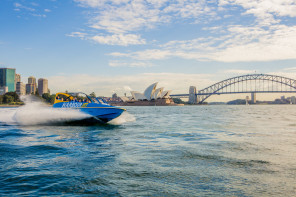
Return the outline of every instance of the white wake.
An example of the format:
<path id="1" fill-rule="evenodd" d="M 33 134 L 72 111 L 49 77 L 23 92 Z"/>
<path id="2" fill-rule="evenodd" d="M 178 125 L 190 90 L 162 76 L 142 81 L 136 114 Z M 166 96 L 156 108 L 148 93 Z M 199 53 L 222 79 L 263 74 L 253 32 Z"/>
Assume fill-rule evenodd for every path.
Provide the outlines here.
<path id="1" fill-rule="evenodd" d="M 8 108 L 0 110 L 0 121 L 7 124 L 26 125 L 39 125 L 68 122 L 72 121 L 85 119 L 90 117 L 90 115 L 84 113 L 76 110 L 70 109 L 66 109 L 68 110 L 55 108 L 44 103 L 32 96 L 25 96 L 21 98 L 25 103 L 25 105 L 17 108 Z"/>
<path id="2" fill-rule="evenodd" d="M 65 123 L 75 121 L 83 120 L 92 117 L 89 115 L 84 113 L 77 110 L 68 108 L 66 109 L 55 108 L 42 102 L 41 100 L 36 97 L 32 96 L 22 96 L 21 99 L 26 105 L 20 107 L 14 108 L 0 108 L 0 122 L 10 125 L 24 125 L 28 126 L 37 125 L 52 125 L 61 123 Z M 115 125 L 119 125 L 128 122 L 132 122 L 136 120 L 134 116 L 126 112 L 125 112 L 120 116 L 108 123 Z"/>
<path id="3" fill-rule="evenodd" d="M 134 115 L 130 114 L 129 113 L 125 111 L 126 112 L 124 112 L 118 117 L 114 119 L 107 123 L 115 125 L 120 125 L 128 122 L 132 122 L 136 121 L 136 119 Z"/>

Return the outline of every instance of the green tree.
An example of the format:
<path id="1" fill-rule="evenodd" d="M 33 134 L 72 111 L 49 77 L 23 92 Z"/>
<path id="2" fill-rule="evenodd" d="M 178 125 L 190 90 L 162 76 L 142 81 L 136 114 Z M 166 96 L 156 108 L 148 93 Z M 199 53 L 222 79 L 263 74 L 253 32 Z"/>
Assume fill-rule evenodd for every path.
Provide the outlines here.
<path id="1" fill-rule="evenodd" d="M 55 95 L 53 95 L 55 94 L 51 95 L 48 93 L 44 93 L 43 95 L 42 93 L 42 98 L 45 99 L 46 102 L 53 104 L 55 99 Z"/>
<path id="2" fill-rule="evenodd" d="M 4 94 L 4 96 L 7 95 L 7 96 L 11 96 L 13 99 L 12 103 L 13 102 L 19 102 L 20 100 L 18 94 L 15 92 L 8 92 Z"/>
<path id="3" fill-rule="evenodd" d="M 3 95 L 0 95 L 0 104 L 3 104 Z"/>
<path id="4" fill-rule="evenodd" d="M 93 91 L 90 95 L 92 97 L 96 97 L 96 95 Z"/>
<path id="5" fill-rule="evenodd" d="M 5 94 L 4 97 L 3 102 L 4 100 L 4 103 L 8 104 L 12 102 L 14 102 L 14 98 L 12 96 L 8 95 Z"/>
<path id="6" fill-rule="evenodd" d="M 49 101 L 51 104 L 54 104 L 55 98 L 55 94 L 54 94 L 50 96 Z"/>
<path id="7" fill-rule="evenodd" d="M 247 102 L 243 99 L 238 99 L 231 101 L 227 102 L 228 105 L 245 105 L 246 103 Z"/>
<path id="8" fill-rule="evenodd" d="M 173 98 L 174 103 L 179 104 L 188 104 L 188 103 L 183 101 L 179 98 Z"/>
<path id="9" fill-rule="evenodd" d="M 44 93 L 43 95 L 42 93 L 42 98 L 48 101 L 50 97 L 50 94 L 48 93 Z"/>
<path id="10" fill-rule="evenodd" d="M 19 95 L 15 92 L 7 92 L 3 95 L 5 96 L 5 95 L 13 97 L 13 101 L 11 102 L 19 102 L 20 100 Z"/>

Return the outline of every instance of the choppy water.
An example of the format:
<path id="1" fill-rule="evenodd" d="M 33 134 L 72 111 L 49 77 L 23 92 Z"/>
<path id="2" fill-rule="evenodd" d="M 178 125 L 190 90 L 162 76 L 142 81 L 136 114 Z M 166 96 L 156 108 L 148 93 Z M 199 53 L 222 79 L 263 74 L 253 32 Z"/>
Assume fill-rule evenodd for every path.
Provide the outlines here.
<path id="1" fill-rule="evenodd" d="M 82 118 L 81 114 L 69 115 L 53 111 L 37 105 L 30 108 L 0 108 L 0 196 L 26 195 L 31 196 L 47 195 L 70 196 L 296 196 L 296 105 L 260 106 L 200 106 L 168 107 L 127 107 L 127 111 L 119 119 L 108 125 L 84 126 L 53 126 L 55 122 Z M 52 126 L 43 126 L 43 122 L 51 122 Z"/>

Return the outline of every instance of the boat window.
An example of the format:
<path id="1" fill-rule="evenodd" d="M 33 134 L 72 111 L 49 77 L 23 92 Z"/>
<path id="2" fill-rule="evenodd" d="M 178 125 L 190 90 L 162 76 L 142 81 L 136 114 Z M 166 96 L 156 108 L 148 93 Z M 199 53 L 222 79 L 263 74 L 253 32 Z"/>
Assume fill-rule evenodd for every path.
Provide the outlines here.
<path id="1" fill-rule="evenodd" d="M 96 99 L 99 103 L 105 105 L 103 104 L 107 105 L 108 104 L 103 98 L 97 97 Z"/>
<path id="2" fill-rule="evenodd" d="M 67 101 L 71 99 L 65 95 L 61 94 L 59 94 L 56 96 L 56 100 L 63 101 Z"/>

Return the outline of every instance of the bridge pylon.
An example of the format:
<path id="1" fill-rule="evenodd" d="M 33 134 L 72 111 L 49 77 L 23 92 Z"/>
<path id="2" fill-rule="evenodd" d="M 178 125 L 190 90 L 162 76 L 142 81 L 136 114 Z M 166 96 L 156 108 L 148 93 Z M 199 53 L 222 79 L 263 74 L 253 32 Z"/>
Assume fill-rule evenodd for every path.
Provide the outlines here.
<path id="1" fill-rule="evenodd" d="M 193 104 L 197 104 L 198 102 L 198 98 L 196 93 L 197 91 L 196 92 L 196 87 L 194 86 L 190 86 L 189 89 L 189 98 L 188 103 Z"/>

